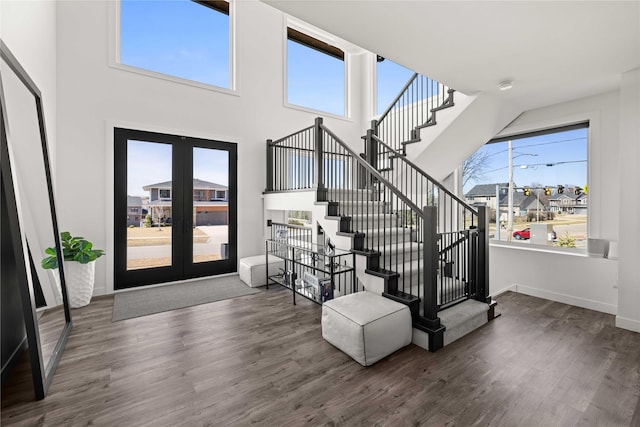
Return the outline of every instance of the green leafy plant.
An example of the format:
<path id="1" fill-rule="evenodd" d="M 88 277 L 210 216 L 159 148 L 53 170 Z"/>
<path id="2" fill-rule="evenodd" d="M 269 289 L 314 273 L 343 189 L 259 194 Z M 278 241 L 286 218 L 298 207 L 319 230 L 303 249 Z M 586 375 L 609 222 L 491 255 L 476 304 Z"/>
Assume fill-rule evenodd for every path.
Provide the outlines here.
<path id="1" fill-rule="evenodd" d="M 566 230 L 565 235 L 558 237 L 558 239 L 556 243 L 557 246 L 570 248 L 574 248 L 576 247 L 575 243 L 575 239 L 574 237 L 569 235 L 568 230 L 567 232 Z"/>
<path id="2" fill-rule="evenodd" d="M 104 250 L 98 249 L 93 249 L 93 244 L 82 237 L 74 237 L 68 232 L 61 232 L 61 238 L 63 257 L 64 261 L 75 261 L 82 264 L 86 264 L 95 260 L 104 254 Z M 50 247 L 45 250 L 45 253 L 50 256 L 43 258 L 41 265 L 45 269 L 58 269 L 58 261 L 56 249 L 55 247 Z"/>
<path id="3" fill-rule="evenodd" d="M 145 218 L 143 222 L 144 226 L 147 227 L 152 227 L 154 224 L 152 218 L 150 214 L 146 214 Z"/>

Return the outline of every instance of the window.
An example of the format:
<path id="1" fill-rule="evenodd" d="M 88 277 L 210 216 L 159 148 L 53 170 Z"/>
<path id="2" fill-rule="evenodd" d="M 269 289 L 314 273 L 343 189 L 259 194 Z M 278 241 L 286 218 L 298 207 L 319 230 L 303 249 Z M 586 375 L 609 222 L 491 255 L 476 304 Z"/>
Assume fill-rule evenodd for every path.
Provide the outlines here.
<path id="1" fill-rule="evenodd" d="M 169 189 L 159 189 L 159 197 L 162 201 L 164 199 L 168 200 L 171 200 L 171 190 Z"/>
<path id="2" fill-rule="evenodd" d="M 377 55 L 376 69 L 377 91 L 377 103 L 376 114 L 382 114 L 400 93 L 402 89 L 414 73 L 414 72 L 394 62 Z"/>
<path id="3" fill-rule="evenodd" d="M 147 0 L 122 0 L 120 4 L 120 56 L 119 60 L 121 64 L 153 72 L 228 89 L 232 89 L 231 76 L 229 3 L 225 1 L 202 1 L 180 0 L 167 1 Z"/>
<path id="4" fill-rule="evenodd" d="M 204 190 L 194 190 L 194 201 L 203 201 L 205 196 L 204 193 L 205 193 Z"/>
<path id="5" fill-rule="evenodd" d="M 226 191 L 224 190 L 216 190 L 216 198 L 219 199 L 226 199 Z"/>
<path id="6" fill-rule="evenodd" d="M 587 248 L 588 193 L 587 183 L 588 173 L 587 151 L 588 135 L 588 122 L 565 127 L 520 135 L 497 138 L 486 144 L 466 160 L 463 165 L 463 190 L 468 199 L 479 191 L 499 191 L 499 211 L 491 205 L 490 220 L 490 233 L 504 241 L 515 239 L 523 242 L 549 244 L 566 247 Z M 548 225 L 555 231 L 556 238 L 544 242 L 529 237 L 529 233 L 515 233 L 537 223 Z M 509 178 L 510 170 L 513 178 L 513 214 L 510 218 L 508 206 Z M 512 169 L 509 168 L 509 151 L 512 158 Z M 512 230 L 507 229 L 510 219 L 513 223 Z M 502 226 L 497 231 L 496 222 Z"/>
<path id="7" fill-rule="evenodd" d="M 291 28 L 287 28 L 287 103 L 341 116 L 345 116 L 345 56 L 343 50 Z"/>

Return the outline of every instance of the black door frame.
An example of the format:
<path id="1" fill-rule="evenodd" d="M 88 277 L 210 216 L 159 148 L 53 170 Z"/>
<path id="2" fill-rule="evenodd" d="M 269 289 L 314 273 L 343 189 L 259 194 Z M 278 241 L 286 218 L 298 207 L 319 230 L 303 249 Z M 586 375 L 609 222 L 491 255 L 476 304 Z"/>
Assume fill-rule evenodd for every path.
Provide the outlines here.
<path id="1" fill-rule="evenodd" d="M 237 144 L 229 142 L 121 128 L 114 128 L 114 289 L 118 290 L 134 287 L 235 272 L 237 271 Z M 127 236 L 127 144 L 129 140 L 147 141 L 157 143 L 170 144 L 172 149 L 172 266 L 133 270 L 127 270 L 127 256 L 126 252 Z M 192 151 L 196 147 L 215 149 L 227 151 L 229 155 L 228 216 L 228 258 L 216 261 L 193 263 L 193 163 Z"/>

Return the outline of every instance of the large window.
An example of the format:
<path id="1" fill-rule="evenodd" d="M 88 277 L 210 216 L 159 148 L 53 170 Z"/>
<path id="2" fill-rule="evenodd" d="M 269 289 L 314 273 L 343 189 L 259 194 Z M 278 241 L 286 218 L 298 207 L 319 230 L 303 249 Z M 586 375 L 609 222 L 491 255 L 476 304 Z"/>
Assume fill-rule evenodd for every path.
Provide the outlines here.
<path id="1" fill-rule="evenodd" d="M 587 147 L 588 123 L 583 123 L 569 127 L 491 140 L 463 163 L 463 189 L 467 202 L 471 204 L 486 204 L 490 209 L 490 235 L 504 241 L 518 241 L 568 247 L 587 248 L 588 191 L 587 178 Z M 509 203 L 509 184 L 511 180 L 512 196 Z"/>
<path id="2" fill-rule="evenodd" d="M 345 70 L 344 53 L 341 49 L 307 35 L 292 28 L 287 28 L 287 103 L 333 114 L 344 117 L 346 111 L 345 82 Z"/>
<path id="3" fill-rule="evenodd" d="M 225 1 L 202 1 L 180 0 L 165 1 L 147 0 L 122 0 L 120 4 L 120 63 L 126 65 L 153 72 L 228 89 L 232 88 L 230 49 L 230 32 L 229 3 Z"/>
<path id="4" fill-rule="evenodd" d="M 377 94 L 377 103 L 376 114 L 382 114 L 399 94 L 402 89 L 414 73 L 414 72 L 388 59 L 378 56 L 376 66 Z"/>

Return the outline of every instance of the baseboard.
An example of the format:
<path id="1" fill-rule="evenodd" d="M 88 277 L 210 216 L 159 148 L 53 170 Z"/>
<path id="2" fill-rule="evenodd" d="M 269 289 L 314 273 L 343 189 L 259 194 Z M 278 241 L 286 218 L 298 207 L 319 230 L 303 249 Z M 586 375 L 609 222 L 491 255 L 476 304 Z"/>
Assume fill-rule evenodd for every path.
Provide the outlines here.
<path id="1" fill-rule="evenodd" d="M 616 327 L 640 333 L 640 321 L 633 319 L 625 318 L 620 316 L 616 316 L 616 318 L 615 323 Z"/>
<path id="2" fill-rule="evenodd" d="M 3 385 L 8 378 L 13 369 L 17 364 L 22 354 L 27 348 L 27 339 L 26 334 L 21 343 L 17 347 L 8 359 L 2 368 L 1 375 L 1 381 Z"/>
<path id="3" fill-rule="evenodd" d="M 517 284 L 513 284 L 508 290 L 515 292 L 546 299 L 553 301 L 576 306 L 601 312 L 614 315 L 617 315 L 617 305 L 608 304 L 597 301 L 586 299 L 564 294 Z"/>
<path id="4" fill-rule="evenodd" d="M 494 291 L 493 290 L 489 293 L 493 297 L 495 297 L 509 291 L 516 292 L 516 285 L 510 285 L 500 290 Z"/>

